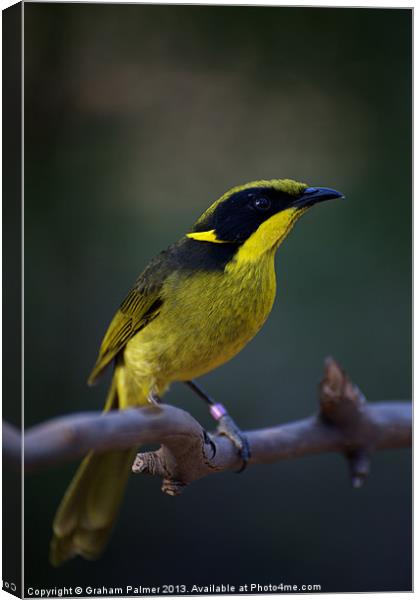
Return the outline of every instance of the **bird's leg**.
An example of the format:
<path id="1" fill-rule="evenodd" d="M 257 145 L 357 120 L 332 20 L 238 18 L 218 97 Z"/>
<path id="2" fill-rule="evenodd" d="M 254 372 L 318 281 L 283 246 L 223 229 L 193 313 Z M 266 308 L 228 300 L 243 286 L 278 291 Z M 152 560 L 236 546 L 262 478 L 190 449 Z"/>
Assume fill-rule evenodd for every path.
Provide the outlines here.
<path id="1" fill-rule="evenodd" d="M 215 400 L 204 391 L 202 387 L 193 380 L 183 382 L 187 385 L 200 397 L 206 401 L 209 406 L 209 411 L 212 417 L 218 422 L 218 426 L 217 430 L 219 434 L 224 435 L 229 438 L 238 450 L 243 463 L 238 472 L 242 472 L 246 467 L 251 455 L 248 441 L 246 437 L 229 415 L 225 407 L 220 403 L 215 402 Z"/>

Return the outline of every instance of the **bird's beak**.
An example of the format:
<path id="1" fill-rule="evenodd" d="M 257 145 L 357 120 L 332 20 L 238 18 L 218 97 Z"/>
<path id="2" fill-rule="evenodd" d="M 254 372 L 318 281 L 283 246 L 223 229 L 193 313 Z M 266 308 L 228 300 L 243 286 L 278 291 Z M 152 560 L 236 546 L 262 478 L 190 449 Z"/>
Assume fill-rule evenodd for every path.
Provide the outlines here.
<path id="1" fill-rule="evenodd" d="M 344 198 L 343 194 L 333 189 L 321 187 L 309 187 L 304 190 L 303 194 L 298 197 L 292 205 L 293 207 L 300 208 L 310 207 L 319 202 L 331 199 Z"/>

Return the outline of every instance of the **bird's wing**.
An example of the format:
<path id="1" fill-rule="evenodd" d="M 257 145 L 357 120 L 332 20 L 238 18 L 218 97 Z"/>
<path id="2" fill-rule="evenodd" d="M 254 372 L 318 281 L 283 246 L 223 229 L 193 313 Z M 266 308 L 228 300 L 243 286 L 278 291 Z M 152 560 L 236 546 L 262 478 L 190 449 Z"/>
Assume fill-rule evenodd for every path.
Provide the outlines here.
<path id="1" fill-rule="evenodd" d="M 99 376 L 105 368 L 116 356 L 133 336 L 159 314 L 163 301 L 160 291 L 167 274 L 165 268 L 164 253 L 161 253 L 147 268 L 140 277 L 121 305 L 110 324 L 102 342 L 97 360 L 88 380 L 89 385 L 95 383 Z"/>

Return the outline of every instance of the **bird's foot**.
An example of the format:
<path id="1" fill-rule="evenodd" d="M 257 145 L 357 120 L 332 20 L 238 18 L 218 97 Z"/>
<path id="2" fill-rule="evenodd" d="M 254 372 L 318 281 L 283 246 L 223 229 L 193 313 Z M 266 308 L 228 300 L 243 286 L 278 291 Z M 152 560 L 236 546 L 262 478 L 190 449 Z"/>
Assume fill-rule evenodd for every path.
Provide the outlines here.
<path id="1" fill-rule="evenodd" d="M 217 433 L 220 435 L 226 435 L 234 445 L 236 447 L 243 462 L 242 467 L 236 472 L 241 473 L 245 469 L 251 456 L 250 447 L 247 438 L 229 415 L 223 405 L 217 403 L 212 405 L 210 409 L 210 412 L 214 419 L 218 421 Z"/>
<path id="2" fill-rule="evenodd" d="M 225 435 L 236 446 L 244 465 L 236 472 L 241 473 L 245 469 L 250 458 L 250 448 L 249 443 L 245 435 L 237 426 L 223 405 L 217 402 L 207 394 L 205 390 L 195 381 L 190 380 L 184 382 L 201 398 L 209 405 L 209 410 L 212 417 L 218 422 L 217 433 L 220 435 Z M 215 457 L 215 445 L 213 448 Z"/>
<path id="3" fill-rule="evenodd" d="M 147 401 L 152 405 L 155 406 L 159 406 L 161 402 L 161 399 L 157 393 L 153 391 L 150 391 L 147 397 Z"/>

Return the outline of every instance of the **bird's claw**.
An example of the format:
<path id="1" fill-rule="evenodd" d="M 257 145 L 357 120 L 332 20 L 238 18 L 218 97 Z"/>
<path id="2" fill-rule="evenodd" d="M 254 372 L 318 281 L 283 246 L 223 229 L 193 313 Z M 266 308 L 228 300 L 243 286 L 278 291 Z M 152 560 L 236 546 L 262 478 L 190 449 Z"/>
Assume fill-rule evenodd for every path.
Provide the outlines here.
<path id="1" fill-rule="evenodd" d="M 159 406 L 161 403 L 161 399 L 159 395 L 154 391 L 150 391 L 147 397 L 147 402 L 153 406 Z"/>
<path id="2" fill-rule="evenodd" d="M 204 443 L 211 446 L 212 454 L 211 459 L 213 459 L 215 457 L 216 453 L 216 446 L 214 442 L 211 437 L 205 429 L 203 429 L 203 433 Z"/>
<path id="3" fill-rule="evenodd" d="M 250 447 L 247 438 L 228 414 L 225 414 L 219 418 L 219 423 L 216 433 L 227 436 L 237 449 L 243 462 L 242 467 L 236 472 L 240 473 L 245 469 L 251 456 Z"/>

